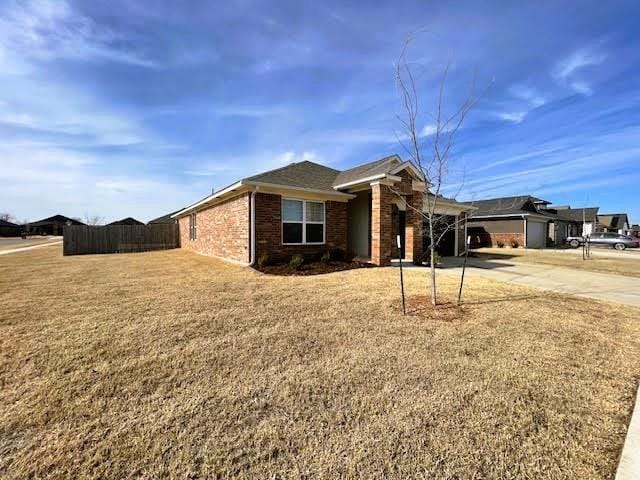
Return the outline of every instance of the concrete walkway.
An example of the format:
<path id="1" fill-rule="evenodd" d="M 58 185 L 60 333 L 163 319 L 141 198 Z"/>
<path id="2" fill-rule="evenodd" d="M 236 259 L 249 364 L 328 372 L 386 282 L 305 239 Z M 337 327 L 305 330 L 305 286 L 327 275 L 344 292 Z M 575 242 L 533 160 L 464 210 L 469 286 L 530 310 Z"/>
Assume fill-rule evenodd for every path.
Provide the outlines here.
<path id="1" fill-rule="evenodd" d="M 627 434 L 616 475 L 615 480 L 635 480 L 640 479 L 640 390 L 638 390 L 634 410 Z"/>
<path id="2" fill-rule="evenodd" d="M 49 246 L 60 245 L 63 243 L 61 239 L 57 241 L 29 246 L 5 250 L 0 250 L 0 256 L 9 254 L 16 253 Z"/>
<path id="3" fill-rule="evenodd" d="M 485 247 L 472 250 L 475 252 L 502 255 L 510 255 L 545 254 L 573 256 L 582 256 L 582 248 L 573 249 L 569 248 L 561 249 L 550 248 L 540 249 L 512 249 L 508 247 L 502 248 L 491 248 Z M 591 255 L 595 257 L 620 259 L 640 261 L 640 249 L 627 249 L 623 251 L 619 251 L 609 248 L 605 248 L 591 247 Z"/>
<path id="4" fill-rule="evenodd" d="M 640 278 L 628 277 L 620 275 L 591 272 L 554 266 L 542 265 L 517 264 L 506 260 L 483 260 L 469 257 L 466 274 L 470 276 L 479 276 L 509 283 L 518 284 L 551 291 L 608 301 L 640 307 Z M 444 268 L 439 270 L 442 274 L 460 275 L 463 258 L 444 258 L 443 264 Z"/>

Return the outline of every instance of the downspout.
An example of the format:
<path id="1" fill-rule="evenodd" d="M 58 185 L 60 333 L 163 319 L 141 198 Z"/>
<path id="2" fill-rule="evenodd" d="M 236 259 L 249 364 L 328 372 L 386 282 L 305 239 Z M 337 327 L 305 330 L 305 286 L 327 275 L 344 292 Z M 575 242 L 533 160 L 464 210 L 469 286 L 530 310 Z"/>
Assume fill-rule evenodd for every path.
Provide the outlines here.
<path id="1" fill-rule="evenodd" d="M 256 260 L 256 245 L 255 234 L 256 230 L 255 225 L 255 197 L 256 193 L 255 190 L 250 193 L 250 261 L 249 266 L 251 267 L 255 264 Z"/>

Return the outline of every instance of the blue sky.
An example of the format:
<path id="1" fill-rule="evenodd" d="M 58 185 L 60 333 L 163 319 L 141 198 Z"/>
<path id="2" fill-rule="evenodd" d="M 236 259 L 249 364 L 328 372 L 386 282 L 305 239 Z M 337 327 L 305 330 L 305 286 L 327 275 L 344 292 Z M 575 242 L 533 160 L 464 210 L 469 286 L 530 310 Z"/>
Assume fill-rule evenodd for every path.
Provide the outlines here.
<path id="1" fill-rule="evenodd" d="M 601 206 L 601 212 L 628 211 L 635 223 L 640 222 L 640 32 L 640 2 L 631 2 L 397 2 L 379 3 L 286 1 L 280 2 L 152 2 L 129 0 L 119 2 L 0 1 L 0 210 L 33 220 L 59 212 L 70 216 L 99 215 L 109 220 L 131 215 L 144 221 L 186 205 L 243 176 L 306 159 L 343 169 L 401 151 L 394 134 L 401 128 L 392 68 L 407 34 L 420 29 L 408 55 L 419 67 L 419 94 L 425 113 L 434 107 L 436 89 L 445 64 L 452 63 L 445 100 L 450 110 L 463 98 L 475 74 L 478 86 L 489 86 L 460 132 L 455 147 L 455 163 L 448 180 L 450 191 L 460 190 L 459 199 L 478 199 L 501 195 L 533 194 L 560 204 Z M 427 114 L 419 120 L 427 133 L 432 122 Z"/>

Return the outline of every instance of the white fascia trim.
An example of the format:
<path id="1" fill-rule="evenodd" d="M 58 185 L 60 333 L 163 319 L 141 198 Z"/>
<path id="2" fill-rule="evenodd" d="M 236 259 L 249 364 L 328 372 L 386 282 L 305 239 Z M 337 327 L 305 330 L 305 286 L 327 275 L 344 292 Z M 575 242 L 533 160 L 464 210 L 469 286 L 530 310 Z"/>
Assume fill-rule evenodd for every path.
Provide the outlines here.
<path id="1" fill-rule="evenodd" d="M 461 212 L 470 212 L 478 209 L 478 207 L 475 207 L 461 203 L 457 202 L 450 202 L 439 199 L 434 202 L 436 209 L 441 206 L 444 207 L 449 207 L 453 209 L 457 210 Z M 427 211 L 429 203 L 425 201 L 423 207 L 423 212 Z M 481 218 L 479 217 L 473 217 L 476 218 Z"/>
<path id="2" fill-rule="evenodd" d="M 195 203 L 172 215 L 171 218 L 178 218 L 196 209 L 201 206 L 219 198 L 227 194 L 232 193 L 242 187 L 247 187 L 248 190 L 252 187 L 260 187 L 311 193 L 345 201 L 355 198 L 355 195 L 342 192 L 333 192 L 324 190 L 304 188 L 270 183 L 241 180 Z"/>
<path id="3" fill-rule="evenodd" d="M 333 192 L 325 190 L 304 188 L 305 187 L 299 187 L 261 182 L 248 181 L 243 184 L 259 187 L 271 188 L 284 190 L 289 191 L 297 191 L 311 193 L 321 195 L 325 195 L 330 198 L 338 198 L 342 200 L 347 200 L 355 198 L 355 195 L 343 192 Z"/>
<path id="4" fill-rule="evenodd" d="M 389 173 L 393 175 L 398 173 L 403 170 L 408 169 L 412 171 L 415 175 L 423 181 L 425 180 L 423 173 L 410 161 L 405 161 L 390 171 Z"/>
<path id="5" fill-rule="evenodd" d="M 402 180 L 401 177 L 384 173 L 380 174 L 374 175 L 373 176 L 365 177 L 349 182 L 332 187 L 337 190 L 364 183 L 372 182 L 377 180 L 388 179 L 397 182 Z"/>
<path id="6" fill-rule="evenodd" d="M 243 181 L 239 181 L 217 192 L 195 203 L 172 215 L 171 218 L 176 218 L 181 216 L 212 200 L 214 200 L 222 196 L 235 190 L 244 185 Z"/>

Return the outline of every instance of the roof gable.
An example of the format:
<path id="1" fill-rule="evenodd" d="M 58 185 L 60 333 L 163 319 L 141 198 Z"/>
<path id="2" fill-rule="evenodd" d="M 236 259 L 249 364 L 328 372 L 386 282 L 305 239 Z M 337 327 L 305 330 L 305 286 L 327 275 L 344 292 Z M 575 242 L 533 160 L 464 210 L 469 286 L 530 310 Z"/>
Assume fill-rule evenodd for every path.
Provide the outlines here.
<path id="1" fill-rule="evenodd" d="M 257 182 L 275 185 L 310 189 L 317 190 L 324 190 L 334 192 L 333 184 L 340 171 L 309 161 L 303 161 L 245 178 L 246 181 Z"/>
<path id="2" fill-rule="evenodd" d="M 537 209 L 534 202 L 546 202 L 529 195 L 504 197 L 491 199 L 481 200 L 466 203 L 477 208 L 473 216 L 488 216 L 511 215 L 520 215 L 530 213 L 534 213 L 547 216 L 554 216 L 545 212 Z"/>
<path id="3" fill-rule="evenodd" d="M 558 218 L 569 221 L 578 222 L 593 222 L 597 220 L 597 213 L 600 207 L 589 207 L 587 208 L 567 208 L 557 209 L 557 214 Z"/>
<path id="4" fill-rule="evenodd" d="M 115 221 L 108 224 L 106 225 L 144 225 L 144 223 L 134 218 L 130 217 L 127 217 L 120 220 Z"/>
<path id="5" fill-rule="evenodd" d="M 84 223 L 78 220 L 67 217 L 63 215 L 58 214 L 53 216 L 37 221 L 29 223 L 30 225 L 35 226 L 39 224 L 62 223 L 68 223 L 72 225 L 85 225 Z"/>
<path id="6" fill-rule="evenodd" d="M 380 175 L 386 174 L 403 163 L 398 155 L 393 155 L 340 172 L 335 179 L 332 186 L 336 187 L 353 183 L 362 180 Z"/>
<path id="7" fill-rule="evenodd" d="M 597 221 L 606 228 L 610 228 L 621 229 L 629 223 L 627 214 L 623 213 L 616 214 L 603 214 L 597 216 Z"/>

